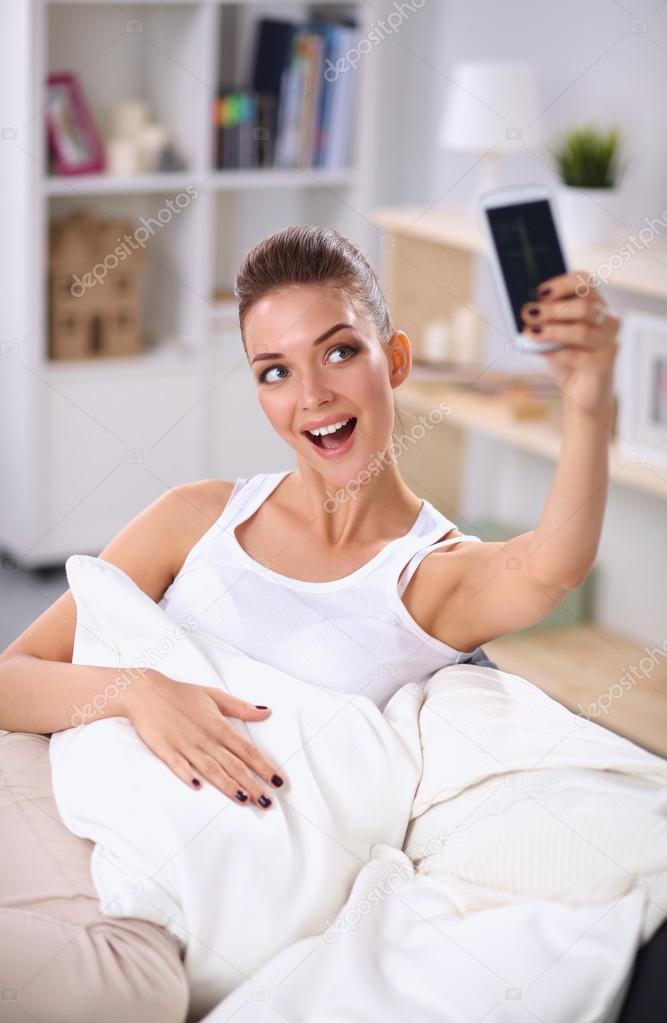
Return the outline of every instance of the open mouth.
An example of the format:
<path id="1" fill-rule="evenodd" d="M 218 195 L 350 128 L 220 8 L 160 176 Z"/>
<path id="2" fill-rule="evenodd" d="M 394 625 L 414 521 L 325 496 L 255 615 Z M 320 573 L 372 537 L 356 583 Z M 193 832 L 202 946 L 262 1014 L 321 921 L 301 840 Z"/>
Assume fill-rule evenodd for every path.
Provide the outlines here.
<path id="1" fill-rule="evenodd" d="M 351 417 L 345 424 L 336 431 L 319 436 L 315 436 L 308 431 L 303 431 L 305 435 L 315 446 L 329 450 L 334 450 L 344 444 L 354 431 L 357 421 L 356 417 Z"/>

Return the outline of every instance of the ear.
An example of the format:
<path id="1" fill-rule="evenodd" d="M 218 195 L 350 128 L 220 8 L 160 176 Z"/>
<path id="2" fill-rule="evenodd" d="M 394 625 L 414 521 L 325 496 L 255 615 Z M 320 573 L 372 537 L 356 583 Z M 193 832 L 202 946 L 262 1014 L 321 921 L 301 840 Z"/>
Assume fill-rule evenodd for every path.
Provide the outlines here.
<path id="1" fill-rule="evenodd" d="M 409 375 L 412 367 L 411 346 L 407 334 L 401 330 L 396 330 L 390 339 L 387 346 L 390 371 L 390 381 L 392 388 L 398 387 Z"/>

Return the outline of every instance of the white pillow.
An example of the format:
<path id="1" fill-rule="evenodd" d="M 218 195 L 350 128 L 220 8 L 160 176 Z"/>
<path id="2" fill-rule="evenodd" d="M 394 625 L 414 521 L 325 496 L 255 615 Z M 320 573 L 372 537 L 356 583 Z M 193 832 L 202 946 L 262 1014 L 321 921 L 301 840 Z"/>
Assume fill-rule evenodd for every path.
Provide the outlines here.
<path id="1" fill-rule="evenodd" d="M 199 792 L 187 786 L 142 742 L 128 718 L 108 717 L 53 734 L 50 745 L 55 801 L 68 829 L 95 842 L 91 869 L 104 913 L 114 916 L 144 917 L 167 927 L 183 946 L 194 1011 L 203 1014 L 275 953 L 306 936 L 322 932 L 346 900 L 355 878 L 379 842 L 400 849 L 422 769 L 418 722 L 424 689 L 413 682 L 398 690 L 382 712 L 370 699 L 315 686 L 255 660 L 217 638 L 199 631 L 194 618 L 178 625 L 119 568 L 99 558 L 76 555 L 66 561 L 67 578 L 78 610 L 72 663 L 121 668 L 151 667 L 179 681 L 217 687 L 253 703 L 267 704 L 273 712 L 262 722 L 229 721 L 284 770 L 285 784 L 279 790 L 268 786 L 274 805 L 267 810 L 235 802 L 207 782 Z M 113 700 L 116 682 L 101 684 L 99 701 Z"/>
<path id="2" fill-rule="evenodd" d="M 446 880 L 448 893 L 462 914 L 521 899 L 546 899 L 574 906 L 620 900 L 641 879 L 648 894 L 642 930 L 646 940 L 667 915 L 667 761 L 595 722 L 577 715 L 523 678 L 497 670 L 462 663 L 436 672 L 426 685 L 419 723 L 423 754 L 423 768 L 403 849 L 421 873 Z"/>

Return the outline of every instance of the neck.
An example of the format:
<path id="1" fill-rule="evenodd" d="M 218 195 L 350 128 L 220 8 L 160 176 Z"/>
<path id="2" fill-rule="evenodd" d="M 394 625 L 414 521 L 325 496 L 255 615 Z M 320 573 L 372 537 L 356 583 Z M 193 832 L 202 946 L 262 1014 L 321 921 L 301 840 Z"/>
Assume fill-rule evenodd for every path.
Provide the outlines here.
<path id="1" fill-rule="evenodd" d="M 321 537 L 322 543 L 336 549 L 368 546 L 380 538 L 399 536 L 409 530 L 420 511 L 421 501 L 404 483 L 395 462 L 384 462 L 373 471 L 363 471 L 343 484 L 330 481 L 308 463 L 299 458 L 299 468 L 292 478 L 299 505 L 310 528 Z"/>

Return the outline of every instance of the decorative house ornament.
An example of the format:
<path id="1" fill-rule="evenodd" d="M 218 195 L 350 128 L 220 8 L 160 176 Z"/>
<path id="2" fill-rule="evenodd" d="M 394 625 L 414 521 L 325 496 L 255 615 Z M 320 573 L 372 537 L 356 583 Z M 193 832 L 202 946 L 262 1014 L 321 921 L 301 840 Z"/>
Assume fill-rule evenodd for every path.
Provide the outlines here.
<path id="1" fill-rule="evenodd" d="M 134 226 L 131 222 L 99 220 L 85 212 L 79 212 L 50 225 L 48 306 L 49 312 L 49 358 L 54 359 L 89 359 L 137 355 L 142 349 L 141 304 L 144 258 L 143 248 L 131 244 Z"/>

